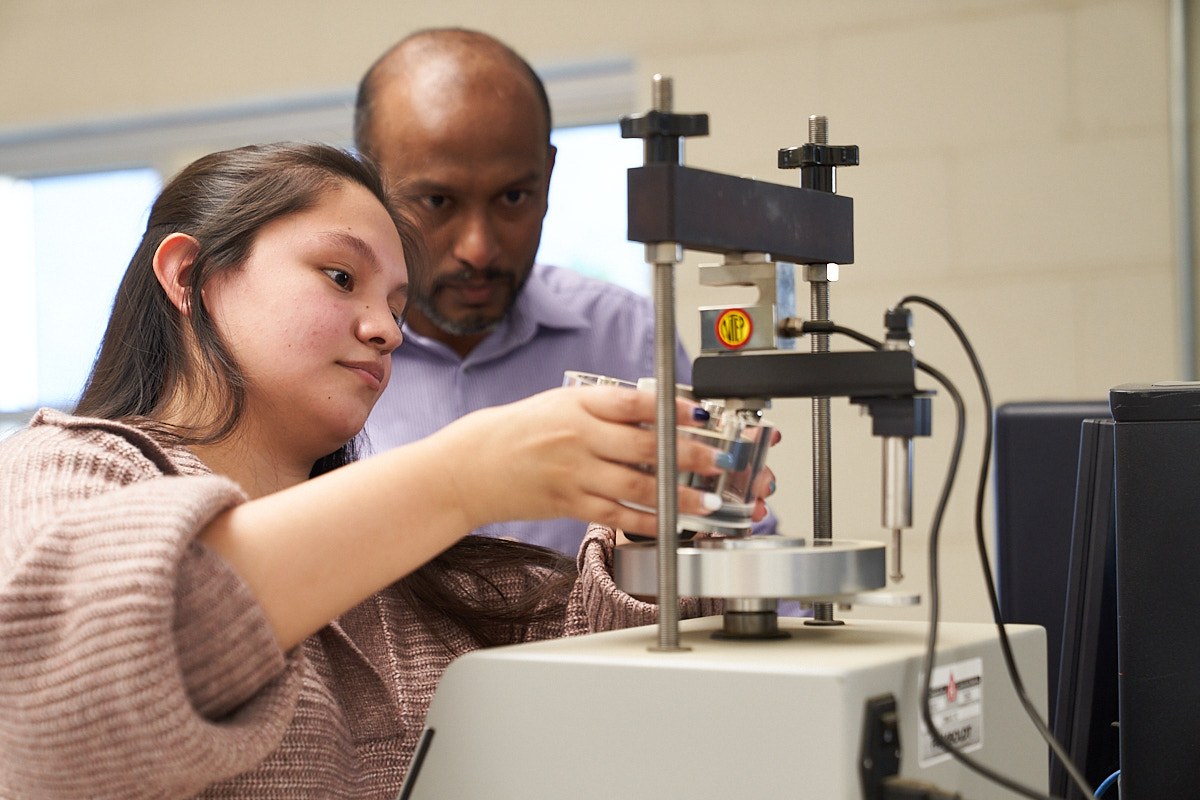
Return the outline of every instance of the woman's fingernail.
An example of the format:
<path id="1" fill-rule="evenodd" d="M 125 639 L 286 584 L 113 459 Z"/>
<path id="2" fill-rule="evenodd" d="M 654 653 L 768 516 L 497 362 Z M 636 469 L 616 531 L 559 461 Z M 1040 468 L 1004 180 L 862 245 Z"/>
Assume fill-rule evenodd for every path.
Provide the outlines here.
<path id="1" fill-rule="evenodd" d="M 724 470 L 732 469 L 735 465 L 735 459 L 732 453 L 722 451 L 717 454 L 714 459 L 714 465 L 718 468 Z"/>
<path id="2" fill-rule="evenodd" d="M 703 408 L 699 407 L 694 407 L 692 410 L 692 419 L 696 422 L 707 422 L 710 418 L 709 412 Z"/>
<path id="3" fill-rule="evenodd" d="M 705 492 L 702 496 L 702 503 L 705 509 L 709 511 L 716 511 L 720 509 L 723 503 L 719 494 Z"/>
<path id="4" fill-rule="evenodd" d="M 771 480 L 768 485 L 768 494 L 774 494 L 776 490 L 776 482 L 773 480 Z"/>

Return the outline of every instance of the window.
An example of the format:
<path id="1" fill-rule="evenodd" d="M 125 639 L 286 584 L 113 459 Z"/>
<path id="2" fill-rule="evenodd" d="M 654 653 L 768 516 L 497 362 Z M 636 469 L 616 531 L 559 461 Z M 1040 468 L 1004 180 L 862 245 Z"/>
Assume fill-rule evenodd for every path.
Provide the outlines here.
<path id="1" fill-rule="evenodd" d="M 22 412 L 44 406 L 70 409 L 79 395 L 105 329 L 113 295 L 144 228 L 149 207 L 160 186 L 159 174 L 150 168 L 24 180 L 0 179 L 0 241 L 6 242 L 6 257 L 0 260 L 0 280 L 6 288 L 0 297 L 0 339 L 8 344 L 0 350 L 0 413 Z"/>
<path id="2" fill-rule="evenodd" d="M 354 93 L 344 92 L 131 119 L 95 121 L 38 130 L 0 131 L 0 277 L 5 288 L 0 299 L 0 437 L 21 426 L 38 406 L 70 409 L 76 402 L 101 340 L 116 288 L 145 226 L 146 215 L 163 179 L 198 154 L 254 142 L 283 140 L 324 141 L 348 147 Z M 539 260 L 612 281 L 648 295 L 651 278 L 641 245 L 626 241 L 626 168 L 641 165 L 641 142 L 621 139 L 615 119 L 633 106 L 633 69 L 627 61 L 610 61 L 540 69 L 559 126 L 551 137 L 559 149 Z"/>
<path id="3" fill-rule="evenodd" d="M 618 124 L 612 124 L 555 129 L 551 139 L 558 149 L 550 192 L 549 206 L 538 256 L 539 261 L 573 269 L 584 274 L 608 280 L 644 295 L 650 295 L 651 271 L 644 259 L 644 245 L 627 240 L 627 202 L 626 169 L 642 165 L 642 140 L 621 139 Z"/>

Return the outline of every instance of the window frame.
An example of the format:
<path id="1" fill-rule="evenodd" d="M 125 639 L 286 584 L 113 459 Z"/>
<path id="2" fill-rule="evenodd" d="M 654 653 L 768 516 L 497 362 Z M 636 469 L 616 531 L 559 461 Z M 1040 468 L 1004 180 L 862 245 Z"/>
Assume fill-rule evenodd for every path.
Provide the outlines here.
<path id="1" fill-rule="evenodd" d="M 104 119 L 80 120 L 60 124 L 0 130 L 0 174 L 26 179 L 58 175 L 146 167 L 155 168 L 166 178 L 200 155 L 246 144 L 288 140 L 319 141 L 342 146 L 351 145 L 356 87 L 291 97 L 264 98 L 214 106 Z M 631 61 L 617 59 L 557 65 L 538 69 L 550 98 L 555 128 L 611 122 L 635 108 L 634 73 Z"/>

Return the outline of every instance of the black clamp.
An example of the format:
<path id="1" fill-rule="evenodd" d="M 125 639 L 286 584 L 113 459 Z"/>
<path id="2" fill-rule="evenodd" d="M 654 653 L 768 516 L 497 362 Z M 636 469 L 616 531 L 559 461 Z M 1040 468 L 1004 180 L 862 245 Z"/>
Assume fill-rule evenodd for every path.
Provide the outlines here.
<path id="1" fill-rule="evenodd" d="M 859 162 L 859 146 L 837 146 L 813 143 L 809 142 L 798 147 L 785 148 L 778 150 L 778 165 L 780 169 L 792 169 L 799 168 L 801 172 L 801 187 L 828 192 L 835 192 L 834 175 L 837 167 L 857 166 Z"/>
<path id="2" fill-rule="evenodd" d="M 859 149 L 857 145 L 843 146 L 822 145 L 811 143 L 807 143 L 797 147 L 783 148 L 778 151 L 778 169 L 791 169 L 817 166 L 824 167 L 853 166 L 859 165 Z"/>
<path id="3" fill-rule="evenodd" d="M 709 135 L 708 114 L 682 114 L 653 110 L 642 114 L 620 116 L 619 122 L 622 138 L 642 138 L 645 142 L 644 164 L 680 164 L 679 140 L 684 137 Z"/>
<path id="4" fill-rule="evenodd" d="M 653 110 L 643 114 L 625 115 L 619 119 L 622 138 L 648 138 L 654 136 L 667 136 L 680 137 L 708 135 L 708 114 L 680 114 Z"/>

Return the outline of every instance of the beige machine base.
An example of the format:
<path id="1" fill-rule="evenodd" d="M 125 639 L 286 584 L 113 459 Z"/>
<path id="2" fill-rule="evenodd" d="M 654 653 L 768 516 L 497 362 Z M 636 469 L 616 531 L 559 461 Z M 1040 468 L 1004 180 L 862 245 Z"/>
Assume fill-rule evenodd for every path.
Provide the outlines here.
<path id="1" fill-rule="evenodd" d="M 470 653 L 452 664 L 443 677 L 428 716 L 427 743 L 400 797 L 502 800 L 506 798 L 673 798 L 861 800 L 860 741 L 866 700 L 890 692 L 896 699 L 902 750 L 900 774 L 954 789 L 972 800 L 1014 797 L 950 758 L 923 748 L 918 706 L 919 684 L 927 627 L 925 623 L 851 620 L 837 627 L 811 627 L 792 617 L 779 621 L 790 637 L 775 641 L 723 641 L 710 638 L 722 619 L 706 618 L 680 624 L 682 652 L 656 652 L 656 626 Z M 1046 790 L 1047 749 L 1023 713 L 1005 672 L 994 625 L 942 622 L 936 664 L 961 665 L 959 679 L 974 692 L 971 721 L 981 739 L 971 756 L 1029 787 Z M 1026 687 L 1043 715 L 1046 707 L 1045 631 L 1038 627 L 1012 625 L 1008 633 Z"/>

